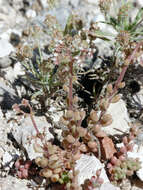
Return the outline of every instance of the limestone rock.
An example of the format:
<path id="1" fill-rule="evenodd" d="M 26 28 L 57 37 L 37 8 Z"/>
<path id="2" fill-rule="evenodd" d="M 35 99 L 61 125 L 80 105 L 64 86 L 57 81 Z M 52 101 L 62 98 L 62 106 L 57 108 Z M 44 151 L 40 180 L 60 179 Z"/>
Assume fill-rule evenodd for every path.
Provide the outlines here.
<path id="1" fill-rule="evenodd" d="M 14 190 L 12 189 L 19 190 L 29 190 L 29 188 L 27 186 L 27 181 L 25 180 L 20 180 L 16 178 L 11 176 L 7 176 L 6 178 L 0 178 L 0 189 L 3 190 Z"/>
<path id="2" fill-rule="evenodd" d="M 101 128 L 108 134 L 111 135 L 119 134 L 121 135 L 125 132 L 128 132 L 130 128 L 129 124 L 130 120 L 128 114 L 125 102 L 122 99 L 116 103 L 111 103 L 107 111 L 107 113 L 111 114 L 112 116 L 113 121 L 111 125 Z"/>
<path id="3" fill-rule="evenodd" d="M 28 18 L 32 18 L 36 17 L 36 12 L 34 10 L 30 9 L 28 11 L 27 9 L 26 16 Z"/>
<path id="4" fill-rule="evenodd" d="M 97 188 L 97 190 L 120 190 L 120 188 L 115 186 L 110 183 L 103 183 L 100 188 Z"/>
<path id="5" fill-rule="evenodd" d="M 21 119 L 19 126 L 16 126 L 13 130 L 12 132 L 14 136 L 18 143 L 22 144 L 25 148 L 31 160 L 37 157 L 38 156 L 42 156 L 42 154 L 40 153 L 36 153 L 34 150 L 33 145 L 36 142 L 41 145 L 41 140 L 37 138 L 32 138 L 32 137 L 36 136 L 36 130 L 35 130 L 31 120 L 29 116 L 28 116 L 25 118 Z M 45 132 L 45 140 L 49 140 L 53 138 L 53 136 L 49 131 L 49 127 L 51 127 L 46 120 L 45 117 L 40 117 L 34 116 L 34 119 L 38 129 L 41 133 Z M 37 139 L 37 142 L 36 140 Z"/>
<path id="6" fill-rule="evenodd" d="M 1 57 L 0 60 L 0 68 L 5 68 L 9 67 L 12 63 L 12 58 L 11 60 L 9 56 L 3 56 L 5 57 Z"/>
<path id="7" fill-rule="evenodd" d="M 62 29 L 64 29 L 67 22 L 67 20 L 70 14 L 70 10 L 68 8 L 64 7 L 59 7 L 54 9 L 50 11 L 49 10 L 49 14 L 52 14 L 50 15 L 55 16 L 61 26 Z"/>
<path id="8" fill-rule="evenodd" d="M 136 173 L 140 180 L 143 181 L 143 143 L 139 145 L 135 144 L 134 147 L 133 151 L 131 152 L 126 153 L 128 154 L 128 157 L 134 158 L 138 158 L 141 163 L 141 169 L 139 169 Z"/>
<path id="9" fill-rule="evenodd" d="M 79 160 L 77 162 L 75 167 L 76 168 L 74 169 L 79 171 L 79 175 L 78 180 L 79 184 L 83 184 L 86 179 L 90 179 L 92 176 L 96 176 L 96 172 L 97 170 L 102 168 L 100 177 L 103 178 L 104 182 L 104 183 L 109 182 L 109 180 L 106 174 L 104 167 L 104 165 L 94 156 L 85 155 L 83 154 Z"/>
<path id="10" fill-rule="evenodd" d="M 3 57 L 8 56 L 13 50 L 14 52 L 14 49 L 12 45 L 6 40 L 4 39 L 0 39 L 0 58 Z"/>

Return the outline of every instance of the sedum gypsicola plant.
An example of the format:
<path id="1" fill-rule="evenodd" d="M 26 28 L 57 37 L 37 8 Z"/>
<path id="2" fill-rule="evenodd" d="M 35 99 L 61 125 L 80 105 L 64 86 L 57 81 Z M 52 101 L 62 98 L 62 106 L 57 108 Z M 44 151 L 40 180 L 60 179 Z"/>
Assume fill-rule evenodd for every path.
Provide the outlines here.
<path id="1" fill-rule="evenodd" d="M 126 139 L 125 145 L 120 151 L 117 150 L 113 141 L 106 133 L 102 131 L 102 127 L 110 125 L 113 120 L 111 115 L 106 113 L 110 103 L 116 103 L 121 98 L 118 94 L 118 89 L 123 88 L 125 85 L 123 79 L 129 65 L 136 59 L 137 55 L 142 49 L 143 42 L 141 41 L 142 32 L 140 26 L 142 19 L 142 8 L 138 13 L 133 21 L 130 22 L 129 15 L 127 14 L 130 8 L 130 4 L 126 2 L 120 6 L 116 16 L 113 17 L 108 14 L 110 8 L 109 3 L 113 2 L 110 0 L 107 1 L 101 0 L 100 3 L 101 10 L 104 12 L 106 20 L 105 24 L 112 26 L 117 32 L 113 42 L 114 46 L 114 65 L 117 70 L 119 75 L 114 83 L 112 80 L 105 88 L 105 94 L 99 100 L 98 105 L 96 110 L 91 110 L 87 117 L 87 124 L 86 128 L 82 128 L 82 122 L 86 116 L 85 110 L 79 107 L 78 101 L 79 101 L 78 97 L 74 95 L 74 86 L 73 84 L 78 82 L 77 75 L 82 66 L 81 61 L 85 60 L 86 56 L 92 55 L 95 50 L 96 46 L 95 42 L 96 38 L 99 38 L 110 41 L 106 35 L 97 27 L 96 23 L 91 23 L 89 29 L 85 29 L 83 22 L 78 15 L 71 14 L 63 31 L 54 17 L 48 14 L 44 24 L 48 27 L 47 32 L 50 37 L 49 45 L 47 46 L 49 54 L 48 59 L 43 59 L 44 55 L 41 48 L 37 42 L 36 47 L 38 50 L 38 54 L 35 65 L 33 64 L 32 59 L 34 47 L 24 46 L 21 50 L 21 55 L 29 78 L 35 87 L 36 89 L 36 98 L 42 99 L 41 103 L 42 105 L 47 98 L 52 98 L 60 88 L 66 92 L 66 104 L 65 109 L 59 123 L 62 130 L 62 138 L 60 139 L 59 146 L 49 141 L 45 141 L 43 133 L 39 131 L 33 119 L 32 109 L 29 103 L 25 99 L 22 103 L 30 108 L 30 116 L 37 134 L 37 138 L 41 139 L 42 145 L 35 143 L 34 147 L 35 151 L 42 153 L 42 156 L 35 159 L 35 162 L 40 169 L 39 175 L 53 182 L 58 182 L 65 185 L 67 190 L 80 190 L 82 189 L 78 184 L 77 178 L 78 172 L 74 170 L 76 160 L 80 159 L 82 154 L 91 153 L 98 157 L 100 160 L 105 161 L 109 160 L 111 162 L 108 167 L 111 179 L 116 181 L 121 180 L 128 176 L 133 175 L 134 172 L 140 168 L 140 163 L 136 160 L 131 160 L 126 157 L 126 153 L 132 149 L 132 145 L 129 144 L 131 139 Z M 87 183 L 88 189 L 93 189 L 100 184 L 99 175 L 97 178 L 93 177 Z M 17 104 L 15 108 L 20 110 Z M 124 160 L 123 164 L 120 162 Z"/>

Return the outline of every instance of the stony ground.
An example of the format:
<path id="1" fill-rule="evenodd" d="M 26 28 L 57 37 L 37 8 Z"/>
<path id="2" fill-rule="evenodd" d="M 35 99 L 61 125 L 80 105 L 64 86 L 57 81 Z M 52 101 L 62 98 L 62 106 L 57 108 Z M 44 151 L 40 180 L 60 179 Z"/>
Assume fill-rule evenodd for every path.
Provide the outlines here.
<path id="1" fill-rule="evenodd" d="M 29 39 L 26 32 L 30 25 L 37 25 L 44 29 L 43 22 L 48 11 L 51 14 L 56 16 L 62 27 L 64 27 L 67 19 L 71 11 L 80 11 L 80 13 L 88 24 L 91 20 L 98 21 L 102 20 L 103 18 L 98 7 L 98 0 L 69 0 L 61 1 L 57 8 L 50 11 L 46 0 L 33 0 L 29 1 L 23 0 L 0 0 L 0 109 L 0 184 L 0 190 L 28 190 L 32 189 L 45 190 L 50 188 L 43 187 L 39 187 L 40 179 L 31 180 L 23 180 L 19 179 L 11 172 L 10 172 L 17 157 L 21 155 L 21 151 L 14 146 L 13 136 L 19 144 L 24 145 L 29 155 L 30 159 L 34 159 L 37 155 L 33 150 L 33 144 L 28 144 L 28 137 L 34 135 L 32 123 L 29 117 L 26 118 L 17 116 L 12 109 L 12 105 L 15 103 L 20 103 L 22 97 L 28 90 L 34 88 L 28 82 L 24 82 L 21 78 L 24 74 L 21 64 L 16 60 L 16 51 L 19 44 L 23 41 L 28 42 Z M 143 117 L 142 106 L 143 108 L 143 92 L 142 88 L 143 82 L 143 68 L 136 68 L 136 70 L 130 70 L 135 72 L 133 76 L 125 76 L 131 81 L 135 80 L 139 82 L 140 89 L 131 99 L 127 96 L 129 88 L 131 90 L 135 88 L 128 84 L 127 93 L 125 93 L 122 101 L 110 106 L 108 112 L 112 114 L 114 121 L 111 126 L 107 127 L 105 130 L 109 135 L 120 134 L 123 132 L 128 132 L 130 127 L 129 124 L 132 120 L 138 120 L 139 126 L 142 127 Z M 143 189 L 143 148 L 140 142 L 140 150 L 138 153 L 135 146 L 134 154 L 130 156 L 139 157 L 142 161 L 142 168 L 132 180 L 126 180 L 123 185 L 122 183 L 120 188 L 112 187 L 104 170 L 102 174 L 104 179 L 107 184 L 102 186 L 102 190 L 107 189 L 116 190 L 114 189 L 129 190 L 139 190 Z M 98 168 L 92 169 L 91 163 L 100 166 L 99 160 L 83 157 L 81 161 L 77 164 L 77 168 L 80 169 L 81 181 L 95 173 Z M 53 134 L 48 131 L 52 126 L 45 116 L 35 116 L 36 123 L 40 128 L 40 130 L 46 130 L 47 139 L 53 138 Z M 52 102 L 50 110 L 52 116 L 48 112 L 48 116 L 52 117 L 56 124 L 62 113 L 57 111 L 55 102 Z M 43 33 L 40 38 L 40 42 L 43 46 L 47 44 L 48 37 L 46 33 Z M 110 53 L 110 48 L 105 45 L 100 46 L 100 53 Z M 139 1 L 135 1 L 137 7 L 143 6 L 143 2 L 138 0 Z M 143 141 L 142 133 L 139 138 L 139 141 Z M 60 134 L 60 129 L 56 129 L 57 134 Z M 131 116 L 136 114 L 136 118 Z M 122 132 L 118 130 L 122 128 Z M 105 29 L 103 25 L 100 26 Z"/>

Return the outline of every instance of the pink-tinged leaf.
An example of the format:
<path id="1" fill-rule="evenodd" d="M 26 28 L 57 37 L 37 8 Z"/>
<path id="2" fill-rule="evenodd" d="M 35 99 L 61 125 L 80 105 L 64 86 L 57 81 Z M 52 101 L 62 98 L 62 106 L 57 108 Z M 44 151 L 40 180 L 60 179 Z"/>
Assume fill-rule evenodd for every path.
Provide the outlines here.
<path id="1" fill-rule="evenodd" d="M 18 177 L 22 179 L 22 172 L 20 171 L 18 171 L 17 174 Z"/>
<path id="2" fill-rule="evenodd" d="M 27 169 L 23 169 L 22 174 L 23 179 L 24 178 L 28 178 L 28 170 Z"/>
<path id="3" fill-rule="evenodd" d="M 106 137 L 107 135 L 105 132 L 100 130 L 100 131 L 95 134 L 97 138 L 98 137 L 101 138 L 102 137 Z"/>
<path id="4" fill-rule="evenodd" d="M 131 151 L 132 153 L 133 149 L 133 145 L 134 147 L 133 143 L 129 144 L 127 146 L 127 151 Z"/>
<path id="5" fill-rule="evenodd" d="M 29 169 L 32 163 L 33 162 L 29 160 L 27 161 L 26 162 L 24 166 L 25 169 Z"/>
<path id="6" fill-rule="evenodd" d="M 19 160 L 18 159 L 15 163 L 15 167 L 17 168 L 21 167 L 19 166 L 21 165 Z"/>
<path id="7" fill-rule="evenodd" d="M 124 154 L 128 153 L 127 152 L 127 148 L 124 146 L 120 148 L 120 152 Z"/>
<path id="8" fill-rule="evenodd" d="M 117 163 L 117 157 L 113 156 L 111 159 L 111 163 L 114 165 L 118 164 Z"/>
<path id="9" fill-rule="evenodd" d="M 123 141 L 124 145 L 127 145 L 128 143 L 128 139 L 125 135 L 125 137 L 123 137 Z"/>

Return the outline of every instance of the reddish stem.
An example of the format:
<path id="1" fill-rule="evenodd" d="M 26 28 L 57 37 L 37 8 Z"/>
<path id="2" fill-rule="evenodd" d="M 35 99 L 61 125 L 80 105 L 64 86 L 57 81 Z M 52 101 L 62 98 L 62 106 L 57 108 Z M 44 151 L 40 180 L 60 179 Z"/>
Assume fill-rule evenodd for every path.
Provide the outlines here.
<path id="1" fill-rule="evenodd" d="M 37 135 L 40 134 L 40 133 L 37 126 L 32 114 L 33 113 L 30 113 L 30 117 L 34 127 L 36 131 Z"/>
<path id="2" fill-rule="evenodd" d="M 109 102 L 110 104 L 113 97 L 116 93 L 118 89 L 118 86 L 122 81 L 127 70 L 128 66 L 124 66 L 121 73 L 116 82 L 112 93 L 110 97 L 109 98 Z"/>
<path id="3" fill-rule="evenodd" d="M 141 42 L 137 44 L 134 50 L 130 56 L 129 55 L 127 59 L 128 65 L 125 65 L 122 70 L 117 80 L 113 89 L 113 91 L 110 97 L 109 98 L 109 103 L 111 103 L 113 97 L 116 93 L 118 89 L 118 86 L 122 81 L 124 77 L 129 65 L 133 60 L 134 59 L 139 47 L 143 44 L 143 42 Z M 102 111 L 99 118 L 100 118 L 99 121 L 100 123 L 100 120 L 102 117 L 106 112 L 106 110 L 104 111 Z"/>
<path id="4" fill-rule="evenodd" d="M 72 80 L 73 76 L 73 63 L 72 60 L 69 64 L 70 77 L 69 78 L 69 93 L 68 98 L 69 96 L 69 110 L 72 110 L 73 108 L 72 101 L 73 103 L 73 91 L 72 93 L 73 85 L 73 80 L 72 82 L 73 78 Z"/>
<path id="5" fill-rule="evenodd" d="M 141 42 L 137 44 L 132 54 L 127 58 L 128 64 L 128 65 L 123 67 L 122 71 L 116 82 L 114 87 L 113 92 L 109 99 L 109 103 L 110 103 L 113 97 L 117 91 L 118 90 L 118 86 L 122 81 L 124 77 L 128 67 L 131 62 L 132 60 L 133 62 L 133 58 L 134 59 L 139 47 L 143 44 L 143 42 Z"/>

